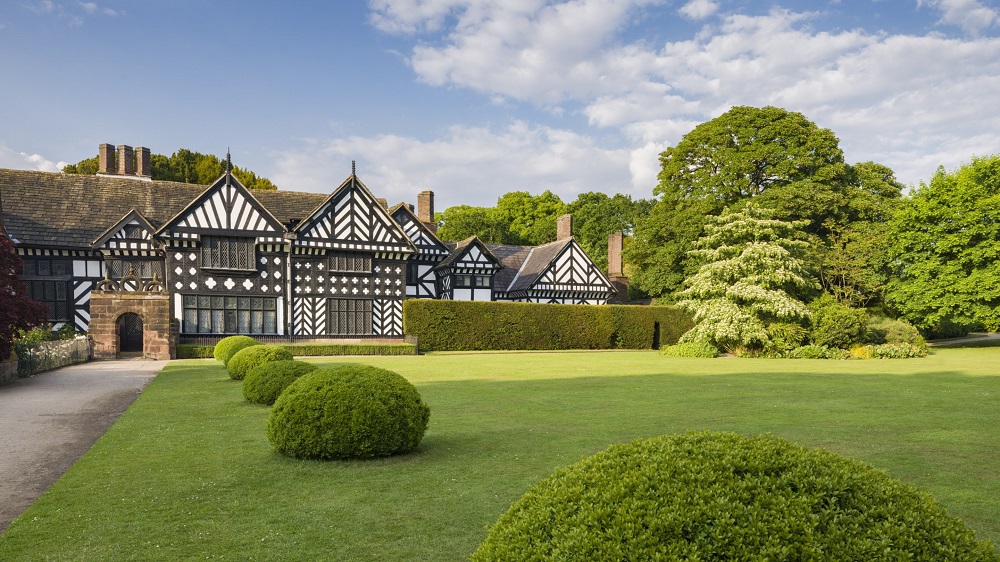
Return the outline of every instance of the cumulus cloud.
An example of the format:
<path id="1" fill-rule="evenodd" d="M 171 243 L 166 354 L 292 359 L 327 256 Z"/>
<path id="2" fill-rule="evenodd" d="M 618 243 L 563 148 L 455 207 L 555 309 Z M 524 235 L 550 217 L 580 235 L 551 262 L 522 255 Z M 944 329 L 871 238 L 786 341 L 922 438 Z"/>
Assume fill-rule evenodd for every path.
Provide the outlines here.
<path id="1" fill-rule="evenodd" d="M 0 145 L 0 168 L 43 171 L 50 172 L 58 172 L 68 163 L 64 162 L 54 162 L 38 154 L 29 154 L 13 150 L 5 146 Z"/>
<path id="2" fill-rule="evenodd" d="M 925 5 L 940 10 L 942 14 L 940 23 L 958 26 L 968 33 L 978 35 L 987 29 L 996 26 L 1000 19 L 1000 13 L 976 0 L 918 0 L 918 6 Z"/>
<path id="3" fill-rule="evenodd" d="M 692 0 L 683 5 L 678 12 L 688 19 L 697 20 L 702 20 L 716 13 L 719 7 L 717 3 L 710 0 Z"/>
<path id="4" fill-rule="evenodd" d="M 499 131 L 484 127 L 453 127 L 441 138 L 426 140 L 394 135 L 361 136 L 301 141 L 301 146 L 275 154 L 277 165 L 271 180 L 286 189 L 331 193 L 349 174 L 351 160 L 358 160 L 358 176 L 377 196 L 389 198 L 390 203 L 402 201 L 415 202 L 416 193 L 426 189 L 434 191 L 441 209 L 454 205 L 494 205 L 498 194 L 521 189 L 537 194 L 549 189 L 569 202 L 583 191 L 632 192 L 646 196 L 646 186 L 632 186 L 629 150 L 597 147 L 592 139 L 574 132 L 514 122 Z"/>
<path id="5" fill-rule="evenodd" d="M 976 154 L 992 153 L 1000 143 L 1000 97 L 988 95 L 1000 88 L 1000 38 L 955 38 L 943 34 L 897 35 L 860 29 L 826 31 L 815 29 L 823 14 L 794 12 L 776 7 L 764 15 L 730 14 L 692 36 L 654 45 L 640 39 L 623 42 L 625 28 L 652 0 L 578 0 L 551 2 L 526 0 L 500 5 L 478 0 L 388 0 L 380 3 L 381 29 L 439 29 L 438 40 L 415 43 L 409 61 L 420 78 L 429 84 L 470 88 L 494 99 L 508 99 L 582 113 L 591 127 L 618 132 L 630 140 L 627 159 L 633 185 L 642 181 L 649 190 L 655 184 L 656 152 L 674 143 L 695 124 L 714 118 L 734 105 L 775 105 L 799 112 L 839 135 L 849 161 L 876 160 L 893 167 L 902 181 L 913 184 L 930 176 L 937 165 L 955 166 Z M 924 0 L 942 12 L 943 19 L 975 32 L 995 23 L 996 13 L 975 0 Z M 709 15 L 715 3 L 693 0 L 680 9 L 690 17 Z"/>

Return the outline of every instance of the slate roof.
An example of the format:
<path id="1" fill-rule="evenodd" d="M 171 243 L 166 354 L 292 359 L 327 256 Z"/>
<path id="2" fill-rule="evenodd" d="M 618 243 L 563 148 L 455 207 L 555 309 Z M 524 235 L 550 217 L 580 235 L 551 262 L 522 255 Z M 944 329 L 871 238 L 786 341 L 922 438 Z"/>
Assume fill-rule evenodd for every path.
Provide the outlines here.
<path id="1" fill-rule="evenodd" d="M 513 274 L 505 273 L 502 278 L 494 278 L 494 286 L 497 291 L 509 293 L 529 289 L 554 260 L 564 248 L 572 242 L 572 237 L 535 247 L 505 246 L 498 246 L 494 253 L 499 257 L 497 250 L 502 254 L 507 254 L 506 261 L 500 259 L 506 269 L 501 271 L 513 270 Z M 516 260 L 520 261 L 515 265 Z"/>
<path id="2" fill-rule="evenodd" d="M 476 243 L 482 248 L 486 256 L 502 266 L 499 259 L 493 254 L 488 245 L 484 243 L 475 235 L 456 243 L 448 242 L 444 243 L 452 252 L 434 268 L 437 269 L 443 269 L 452 266 L 469 246 Z"/>
<path id="3" fill-rule="evenodd" d="M 162 181 L 146 181 L 133 177 L 118 177 L 0 169 L 0 206 L 3 210 L 3 220 L 9 234 L 23 246 L 62 248 L 86 248 L 133 208 L 141 214 L 157 229 L 206 190 L 208 186 Z M 251 190 L 253 196 L 284 224 L 293 219 L 303 219 L 329 195 L 286 191 Z"/>

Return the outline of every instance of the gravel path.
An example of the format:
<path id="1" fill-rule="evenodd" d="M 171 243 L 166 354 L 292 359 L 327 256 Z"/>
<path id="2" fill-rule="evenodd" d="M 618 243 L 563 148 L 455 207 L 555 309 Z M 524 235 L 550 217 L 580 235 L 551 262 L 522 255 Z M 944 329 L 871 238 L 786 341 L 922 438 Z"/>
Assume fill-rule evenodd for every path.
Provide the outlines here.
<path id="1" fill-rule="evenodd" d="M 62 368 L 0 386 L 0 506 L 0 534 L 93 445 L 133 402 L 149 381 L 166 365 L 166 361 L 136 361 L 91 362 Z"/>

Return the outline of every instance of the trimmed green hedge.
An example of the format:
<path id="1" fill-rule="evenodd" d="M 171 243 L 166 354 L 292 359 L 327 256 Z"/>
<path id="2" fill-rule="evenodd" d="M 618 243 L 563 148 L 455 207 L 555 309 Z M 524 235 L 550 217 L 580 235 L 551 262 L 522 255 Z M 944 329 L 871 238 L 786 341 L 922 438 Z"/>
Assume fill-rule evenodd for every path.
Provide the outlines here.
<path id="1" fill-rule="evenodd" d="M 700 432 L 657 437 L 614 446 L 560 470 L 528 491 L 494 525 L 471 560 L 859 560 L 870 561 L 927 560 L 998 561 L 997 554 L 990 542 L 977 540 L 975 532 L 951 515 L 931 497 L 869 465 L 825 450 L 805 448 L 773 436 L 744 437 L 733 433 Z"/>
<path id="2" fill-rule="evenodd" d="M 384 356 L 417 355 L 417 348 L 414 344 L 378 343 L 304 343 L 286 344 L 280 345 L 296 356 L 329 356 L 352 355 L 377 355 Z"/>
<path id="3" fill-rule="evenodd" d="M 262 344 L 250 336 L 242 335 L 236 335 L 223 338 L 216 343 L 214 350 L 214 357 L 228 366 L 230 359 L 241 350 L 251 346 L 261 345 Z"/>
<path id="4" fill-rule="evenodd" d="M 417 337 L 421 351 L 509 350 L 600 349 L 657 349 L 661 346 L 672 344 L 693 325 L 689 316 L 681 310 L 667 306 L 593 305 L 567 305 L 500 302 L 409 299 L 404 302 L 404 334 Z"/>
<path id="5" fill-rule="evenodd" d="M 188 344 L 178 344 L 176 347 L 176 359 L 214 358 L 214 352 L 215 346 L 210 345 Z"/>
<path id="6" fill-rule="evenodd" d="M 391 356 L 404 355 L 417 355 L 417 347 L 412 344 L 368 343 L 353 343 L 349 344 L 337 343 L 297 343 L 295 344 L 274 344 L 289 351 L 295 356 L 330 356 L 353 355 Z M 194 344 L 178 344 L 176 348 L 176 359 L 210 358 L 214 357 L 214 346 Z"/>

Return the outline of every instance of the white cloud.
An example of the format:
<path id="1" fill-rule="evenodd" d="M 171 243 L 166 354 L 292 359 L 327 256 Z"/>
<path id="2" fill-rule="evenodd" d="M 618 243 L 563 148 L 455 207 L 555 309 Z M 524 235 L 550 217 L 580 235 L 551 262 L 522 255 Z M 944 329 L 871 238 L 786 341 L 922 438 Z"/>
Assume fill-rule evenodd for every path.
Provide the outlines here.
<path id="1" fill-rule="evenodd" d="M 270 178 L 284 189 L 331 193 L 349 174 L 351 160 L 358 160 L 358 176 L 378 197 L 386 197 L 391 204 L 401 201 L 415 202 L 416 193 L 426 189 L 434 190 L 439 209 L 461 204 L 493 206 L 498 194 L 521 189 L 534 193 L 551 190 L 568 202 L 584 191 L 629 192 L 648 197 L 646 185 L 632 186 L 629 168 L 629 150 L 600 148 L 589 138 L 570 131 L 528 125 L 522 122 L 515 122 L 498 132 L 487 128 L 453 127 L 441 138 L 426 140 L 390 135 L 302 141 L 301 146 L 278 153 L 276 169 Z"/>
<path id="2" fill-rule="evenodd" d="M 694 20 L 702 20 L 716 13 L 719 7 L 717 3 L 711 0 L 691 0 L 678 10 L 684 17 Z"/>
<path id="3" fill-rule="evenodd" d="M 592 127 L 617 131 L 630 139 L 632 184 L 644 183 L 648 190 L 655 184 L 656 150 L 677 142 L 695 124 L 714 118 L 734 105 L 775 105 L 799 112 L 838 135 L 849 161 L 876 160 L 893 167 L 902 181 L 914 184 L 930 176 L 938 164 L 954 167 L 972 155 L 994 153 L 1000 145 L 1000 97 L 991 94 L 1000 88 L 1000 38 L 955 38 L 938 34 L 896 35 L 859 29 L 824 31 L 813 27 L 823 14 L 798 13 L 778 8 L 759 16 L 732 14 L 692 36 L 653 46 L 639 39 L 623 43 L 624 29 L 644 1 L 576 0 L 556 3 L 526 0 L 497 6 L 477 0 L 402 1 L 395 22 L 412 30 L 433 27 L 444 29 L 440 43 L 416 43 L 410 62 L 422 80 L 435 85 L 466 87 L 496 99 L 521 100 L 553 108 L 578 107 Z M 928 0 L 947 20 L 980 30 L 996 21 L 996 12 L 973 0 Z M 694 15 L 707 13 L 709 3 L 694 1 L 683 5 Z M 422 21 L 418 7 L 434 14 Z M 650 158 L 648 165 L 637 162 L 638 158 Z"/>
<path id="4" fill-rule="evenodd" d="M 5 146 L 0 145 L 0 168 L 43 171 L 50 172 L 59 172 L 66 162 L 53 162 L 38 154 L 29 154 L 13 150 Z"/>
<path id="5" fill-rule="evenodd" d="M 941 11 L 942 15 L 940 23 L 958 26 L 968 33 L 976 35 L 1000 23 L 1000 14 L 995 10 L 984 5 L 977 0 L 918 0 L 918 6 L 928 5 Z"/>

